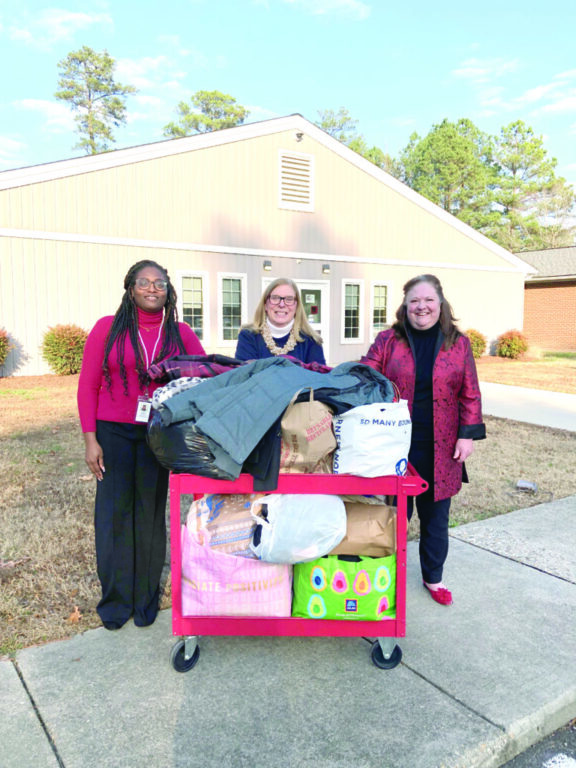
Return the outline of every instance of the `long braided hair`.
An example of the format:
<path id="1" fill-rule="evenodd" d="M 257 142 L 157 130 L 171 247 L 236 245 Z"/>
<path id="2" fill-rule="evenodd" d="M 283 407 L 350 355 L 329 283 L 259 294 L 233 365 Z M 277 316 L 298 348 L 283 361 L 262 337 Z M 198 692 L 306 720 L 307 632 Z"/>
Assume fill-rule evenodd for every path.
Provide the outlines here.
<path id="1" fill-rule="evenodd" d="M 135 353 L 137 370 L 140 387 L 144 388 L 150 381 L 145 365 L 138 337 L 138 317 L 137 308 L 132 295 L 132 290 L 139 272 L 146 267 L 152 267 L 160 271 L 167 282 L 167 299 L 164 308 L 163 330 L 164 334 L 162 346 L 155 359 L 163 359 L 170 355 L 186 352 L 178 327 L 177 296 L 166 269 L 153 260 L 142 260 L 131 266 L 124 279 L 124 294 L 115 316 L 107 339 L 102 367 L 108 390 L 110 390 L 112 385 L 108 360 L 112 348 L 117 342 L 117 354 L 125 395 L 129 394 L 124 357 L 126 338 L 129 337 Z"/>

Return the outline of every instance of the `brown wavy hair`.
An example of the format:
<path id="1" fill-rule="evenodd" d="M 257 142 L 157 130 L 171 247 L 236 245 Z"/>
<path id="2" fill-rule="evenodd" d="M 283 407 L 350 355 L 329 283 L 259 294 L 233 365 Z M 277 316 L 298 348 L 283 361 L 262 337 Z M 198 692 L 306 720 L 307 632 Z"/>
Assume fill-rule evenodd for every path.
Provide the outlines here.
<path id="1" fill-rule="evenodd" d="M 410 290 L 420 283 L 428 283 L 433 287 L 441 303 L 439 320 L 441 329 L 445 338 L 443 345 L 446 350 L 450 349 L 457 340 L 462 334 L 456 325 L 456 320 L 452 307 L 445 297 L 443 291 L 442 286 L 439 280 L 435 275 L 429 274 L 423 274 L 410 279 L 403 287 L 403 293 L 404 297 L 402 303 L 396 312 L 396 322 L 392 327 L 397 338 L 407 340 L 406 324 L 407 318 L 406 297 Z"/>

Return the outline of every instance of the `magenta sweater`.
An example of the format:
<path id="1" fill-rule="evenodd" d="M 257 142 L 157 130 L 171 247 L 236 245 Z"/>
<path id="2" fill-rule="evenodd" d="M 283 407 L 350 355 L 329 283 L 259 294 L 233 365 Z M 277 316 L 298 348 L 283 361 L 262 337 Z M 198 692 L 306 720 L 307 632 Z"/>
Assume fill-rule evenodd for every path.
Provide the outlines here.
<path id="1" fill-rule="evenodd" d="M 136 360 L 131 341 L 128 337 L 125 343 L 124 358 L 129 395 L 125 396 L 117 356 L 117 344 L 113 346 L 109 356 L 109 366 L 112 383 L 112 388 L 108 390 L 102 369 L 106 341 L 114 316 L 106 316 L 99 319 L 87 337 L 79 380 L 77 398 L 82 432 L 96 432 L 96 420 L 130 423 L 136 423 L 135 416 L 139 395 L 151 395 L 160 385 L 152 382 L 146 391 L 140 389 L 136 367 Z M 139 330 L 149 365 L 162 347 L 163 335 L 161 331 L 163 312 L 148 313 L 138 308 Z M 179 323 L 179 329 L 187 354 L 206 354 L 196 335 L 186 323 Z M 167 357 L 179 354 L 179 349 L 174 349 Z"/>

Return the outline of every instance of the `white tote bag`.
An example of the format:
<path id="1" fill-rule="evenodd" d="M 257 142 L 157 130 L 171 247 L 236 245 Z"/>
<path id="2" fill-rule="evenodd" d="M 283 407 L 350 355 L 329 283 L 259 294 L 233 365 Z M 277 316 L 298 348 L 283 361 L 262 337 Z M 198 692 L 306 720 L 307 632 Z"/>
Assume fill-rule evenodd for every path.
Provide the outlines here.
<path id="1" fill-rule="evenodd" d="M 355 407 L 334 418 L 334 430 L 337 442 L 337 448 L 334 455 L 333 474 L 350 474 L 368 477 L 395 475 L 402 476 L 406 474 L 411 437 L 411 420 L 406 399 L 397 402 L 385 403 L 374 403 Z"/>

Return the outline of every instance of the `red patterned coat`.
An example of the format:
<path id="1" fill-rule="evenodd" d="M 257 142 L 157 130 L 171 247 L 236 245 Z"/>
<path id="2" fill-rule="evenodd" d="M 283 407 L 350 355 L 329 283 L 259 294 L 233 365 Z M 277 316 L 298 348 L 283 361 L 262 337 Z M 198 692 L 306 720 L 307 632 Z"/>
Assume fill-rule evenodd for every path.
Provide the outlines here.
<path id="1" fill-rule="evenodd" d="M 481 397 L 476 369 L 470 343 L 466 336 L 460 336 L 448 352 L 441 346 L 444 336 L 439 331 L 439 340 L 436 347 L 433 375 L 434 466 L 435 501 L 454 496 L 460 490 L 463 479 L 467 480 L 465 466 L 452 459 L 457 438 L 481 439 L 485 437 L 485 428 L 482 422 Z M 396 338 L 393 330 L 387 330 L 378 334 L 367 354 L 360 362 L 376 369 L 397 385 L 402 398 L 407 400 L 409 409 L 412 414 L 415 382 L 415 360 L 412 348 L 406 341 Z"/>

